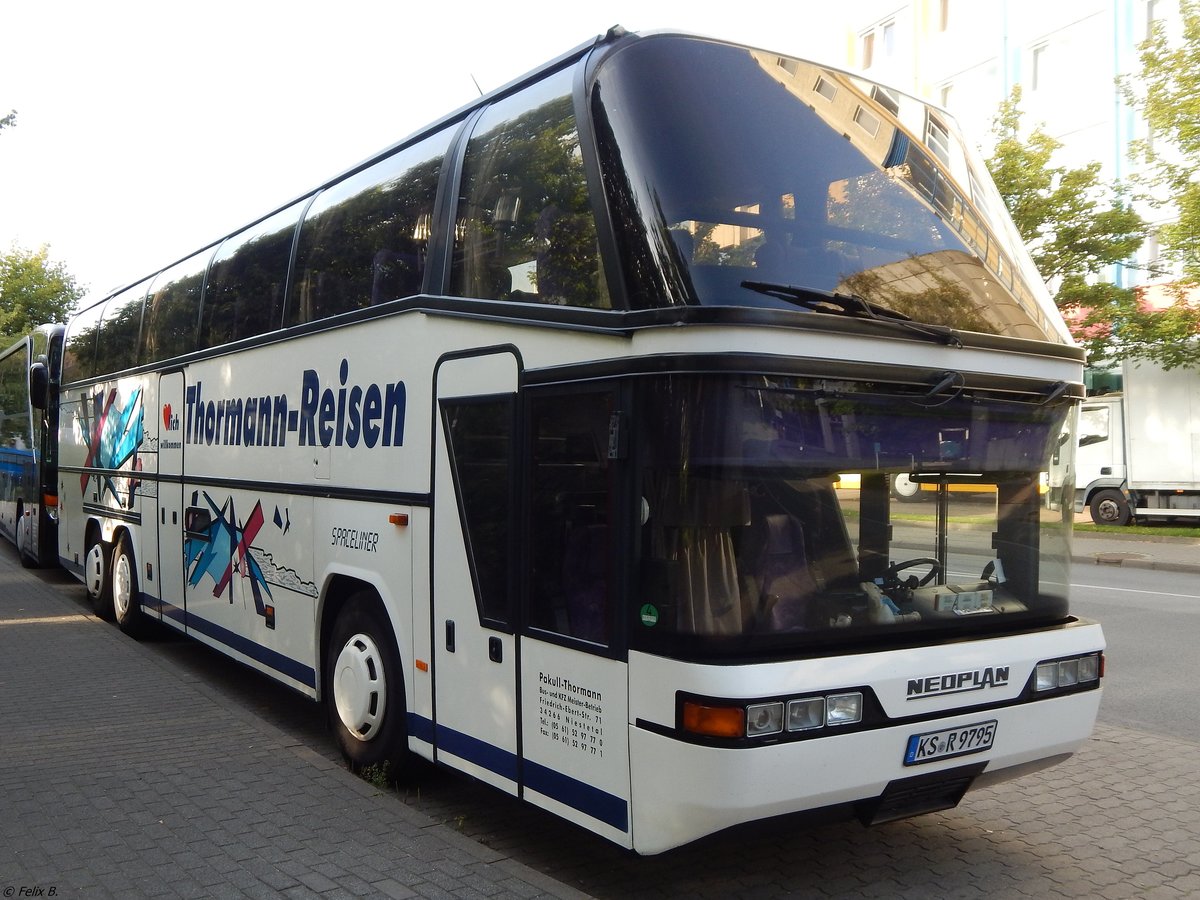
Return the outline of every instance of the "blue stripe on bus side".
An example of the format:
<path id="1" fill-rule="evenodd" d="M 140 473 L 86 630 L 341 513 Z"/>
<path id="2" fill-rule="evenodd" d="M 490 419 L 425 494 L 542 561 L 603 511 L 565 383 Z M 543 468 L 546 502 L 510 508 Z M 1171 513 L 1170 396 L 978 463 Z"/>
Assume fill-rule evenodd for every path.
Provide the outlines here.
<path id="1" fill-rule="evenodd" d="M 196 631 L 233 649 L 242 654 L 311 688 L 317 686 L 315 669 L 172 604 L 143 594 L 142 602 L 149 608 L 160 608 L 162 615 L 183 624 L 186 629 Z"/>
<path id="2" fill-rule="evenodd" d="M 432 721 L 429 718 L 410 712 L 407 715 L 407 727 L 409 735 L 430 744 L 434 743 L 434 730 Z"/>
<path id="3" fill-rule="evenodd" d="M 521 767 L 525 786 L 626 833 L 629 828 L 628 802 L 624 799 L 532 761 L 524 760 Z M 518 758 L 515 754 L 442 725 L 435 726 L 431 719 L 409 712 L 408 717 L 409 734 L 416 738 L 431 743 L 436 731 L 438 749 L 446 751 L 516 782 Z"/>
<path id="4" fill-rule="evenodd" d="M 628 803 L 623 799 L 542 765 L 526 760 L 523 768 L 525 786 L 582 812 L 623 832 L 628 832 Z"/>
<path id="5" fill-rule="evenodd" d="M 628 804 L 626 800 L 532 761 L 525 760 L 523 766 L 525 786 L 624 832 L 628 832 Z M 315 687 L 315 670 L 185 610 L 143 592 L 142 603 L 148 608 L 160 608 L 162 614 L 310 687 Z M 436 728 L 436 741 L 439 748 L 515 782 L 518 778 L 518 758 L 516 754 L 439 724 Z M 435 736 L 435 726 L 429 719 L 409 712 L 407 719 L 410 735 L 428 742 Z"/>
<path id="6" fill-rule="evenodd" d="M 518 757 L 513 753 L 486 742 L 439 724 L 436 729 L 437 750 L 443 750 L 515 782 L 518 778 L 517 763 Z"/>

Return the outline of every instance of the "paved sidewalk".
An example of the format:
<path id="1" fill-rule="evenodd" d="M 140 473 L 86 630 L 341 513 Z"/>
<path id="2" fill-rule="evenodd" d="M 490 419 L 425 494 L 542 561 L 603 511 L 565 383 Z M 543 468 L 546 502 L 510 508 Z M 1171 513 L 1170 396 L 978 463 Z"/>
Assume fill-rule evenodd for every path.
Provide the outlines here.
<path id="1" fill-rule="evenodd" d="M 1117 534 L 1076 531 L 1073 536 L 1073 559 L 1076 564 L 1112 565 L 1183 572 L 1200 572 L 1200 540 L 1188 538 L 1137 534 Z"/>
<path id="2" fill-rule="evenodd" d="M 43 581 L 21 569 L 11 546 L 0 549 L 0 891 L 5 896 L 128 897 L 577 897 L 581 894 L 395 801 L 249 711 L 223 703 L 217 693 L 109 627 L 103 627 Z"/>

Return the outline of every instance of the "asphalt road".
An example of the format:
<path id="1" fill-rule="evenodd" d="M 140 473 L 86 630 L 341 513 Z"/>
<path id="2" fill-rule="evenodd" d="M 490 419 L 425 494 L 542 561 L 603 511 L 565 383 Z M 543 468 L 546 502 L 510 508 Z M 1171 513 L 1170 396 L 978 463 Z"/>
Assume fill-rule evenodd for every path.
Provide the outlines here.
<path id="1" fill-rule="evenodd" d="M 1101 621 L 1107 639 L 1105 690 L 1099 721 L 1200 743 L 1200 717 L 1196 713 L 1197 681 L 1197 644 L 1200 639 L 1200 575 L 1118 567 L 1078 567 L 1074 569 L 1072 609 L 1077 615 Z"/>

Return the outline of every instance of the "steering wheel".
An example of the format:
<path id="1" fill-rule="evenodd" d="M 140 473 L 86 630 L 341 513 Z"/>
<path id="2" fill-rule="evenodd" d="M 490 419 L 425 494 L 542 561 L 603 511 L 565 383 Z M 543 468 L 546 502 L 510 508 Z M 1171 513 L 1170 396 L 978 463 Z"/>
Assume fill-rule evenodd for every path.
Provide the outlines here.
<path id="1" fill-rule="evenodd" d="M 889 566 L 886 575 L 888 583 L 901 584 L 899 573 L 910 568 L 923 565 L 931 566 L 929 572 L 918 580 L 913 576 L 909 578 L 904 586 L 911 588 L 925 586 L 941 574 L 941 565 L 937 559 L 926 557 L 919 557 L 895 563 Z"/>

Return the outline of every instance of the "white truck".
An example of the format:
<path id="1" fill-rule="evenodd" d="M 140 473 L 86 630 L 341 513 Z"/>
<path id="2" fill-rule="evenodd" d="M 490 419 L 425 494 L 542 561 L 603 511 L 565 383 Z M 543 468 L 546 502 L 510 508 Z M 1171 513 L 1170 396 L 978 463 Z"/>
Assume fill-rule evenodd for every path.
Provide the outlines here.
<path id="1" fill-rule="evenodd" d="M 1155 518 L 1190 518 L 1200 525 L 1200 370 L 1179 368 L 1167 371 L 1148 361 L 1128 361 L 1121 364 L 1122 388 L 1119 392 L 1091 396 L 1082 404 L 1076 465 L 1075 512 L 1089 510 L 1094 523 L 1116 525 Z"/>

